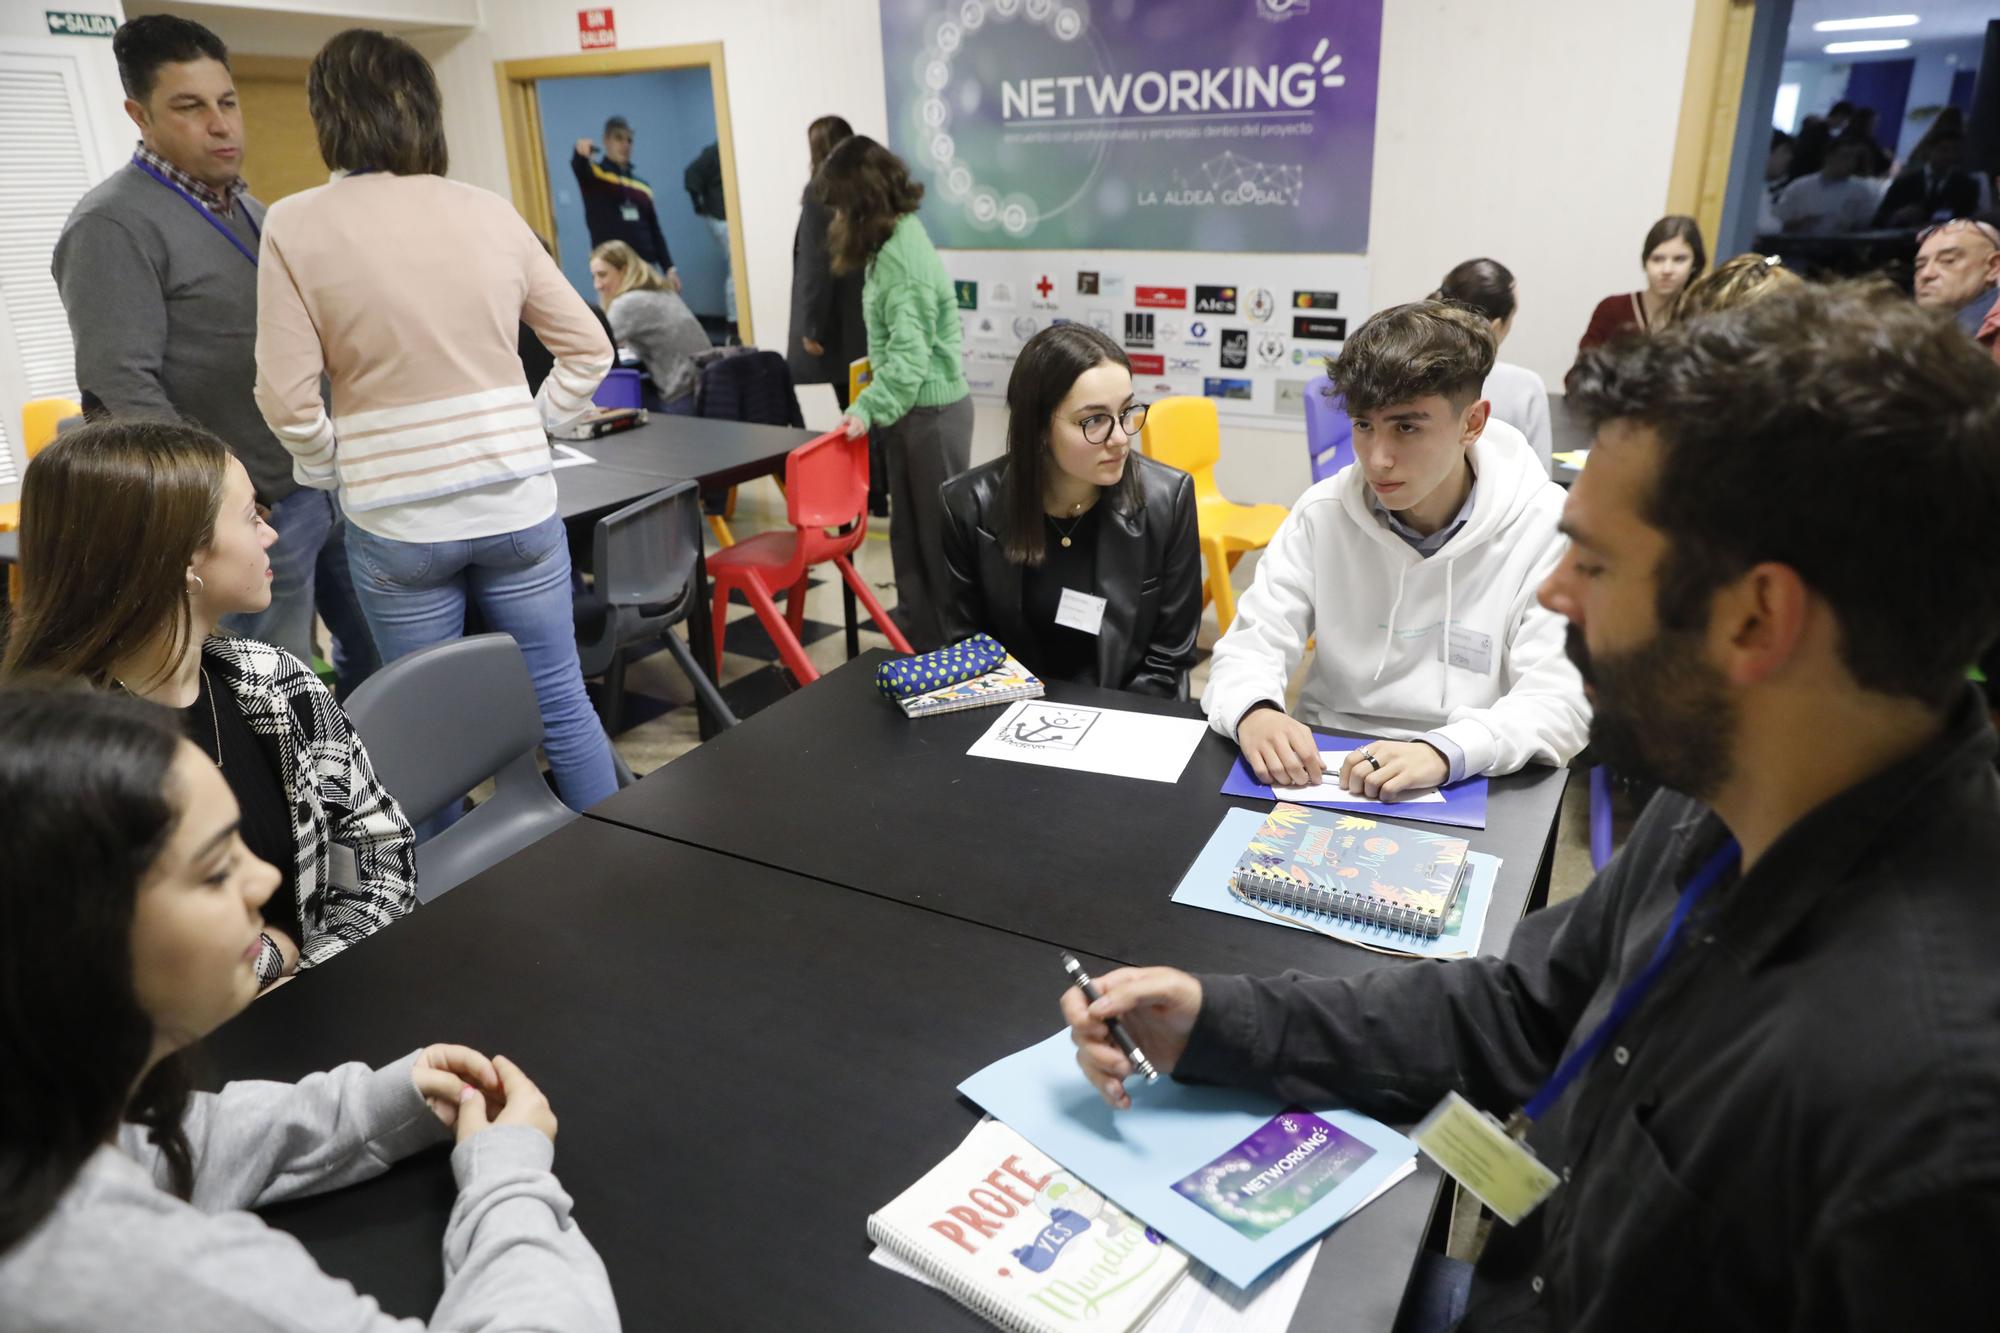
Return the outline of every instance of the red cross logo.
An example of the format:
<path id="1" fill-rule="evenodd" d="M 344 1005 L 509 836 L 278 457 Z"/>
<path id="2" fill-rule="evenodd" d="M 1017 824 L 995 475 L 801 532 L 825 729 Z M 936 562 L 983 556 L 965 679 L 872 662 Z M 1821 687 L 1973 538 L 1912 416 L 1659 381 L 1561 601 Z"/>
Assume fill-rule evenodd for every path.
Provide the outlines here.
<path id="1" fill-rule="evenodd" d="M 1036 285 L 1036 289 L 1045 301 L 1053 289 L 1053 284 L 1047 275 L 1042 275 Z"/>

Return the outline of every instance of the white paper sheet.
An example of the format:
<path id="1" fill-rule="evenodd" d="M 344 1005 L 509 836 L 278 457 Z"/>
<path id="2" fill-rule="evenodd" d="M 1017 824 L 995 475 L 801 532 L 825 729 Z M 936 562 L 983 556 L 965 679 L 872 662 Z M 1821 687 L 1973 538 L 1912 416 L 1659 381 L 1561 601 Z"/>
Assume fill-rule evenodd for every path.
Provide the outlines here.
<path id="1" fill-rule="evenodd" d="M 1326 771 L 1318 785 L 1306 787 L 1273 787 L 1273 794 L 1280 800 L 1296 801 L 1305 800 L 1323 803 L 1348 804 L 1360 803 L 1375 804 L 1374 800 L 1364 795 L 1344 791 L 1339 784 L 1340 771 L 1350 751 L 1323 751 L 1319 752 Z M 1397 797 L 1395 804 L 1444 803 L 1444 798 L 1438 790 L 1433 789 L 1419 794 L 1407 794 Z"/>
<path id="2" fill-rule="evenodd" d="M 1295 1259 L 1246 1289 L 1238 1289 L 1205 1267 L 1196 1263 L 1141 1328 L 1142 1333 L 1281 1333 L 1290 1326 L 1324 1242 L 1320 1240 L 1301 1250 Z M 889 1270 L 935 1288 L 925 1273 L 878 1245 L 869 1252 L 871 1261 Z M 1374 1202 L 1415 1170 L 1415 1161 L 1410 1161 L 1359 1204 L 1355 1212 Z"/>
<path id="3" fill-rule="evenodd" d="M 1007 709 L 970 748 L 967 755 L 1170 783 L 1177 782 L 1207 728 L 1203 720 L 1163 717 L 1135 712 L 1067 705 L 1043 699 L 1022 701 Z"/>
<path id="4" fill-rule="evenodd" d="M 552 441 L 553 462 L 551 466 L 555 469 L 596 464 L 598 460 L 567 444 Z"/>

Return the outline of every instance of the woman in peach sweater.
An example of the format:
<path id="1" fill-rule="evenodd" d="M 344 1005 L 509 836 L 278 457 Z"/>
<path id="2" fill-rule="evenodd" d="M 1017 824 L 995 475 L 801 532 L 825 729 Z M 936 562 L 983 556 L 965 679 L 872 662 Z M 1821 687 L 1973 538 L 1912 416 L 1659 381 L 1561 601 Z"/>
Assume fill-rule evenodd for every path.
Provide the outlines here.
<path id="1" fill-rule="evenodd" d="M 550 764 L 564 802 L 581 811 L 616 790 L 610 746 L 585 694 L 573 637 L 569 560 L 546 432 L 584 414 L 613 354 L 599 323 L 509 204 L 489 192 L 446 179 L 440 93 L 429 65 L 408 43 L 378 32 L 352 29 L 331 39 L 309 67 L 307 93 L 322 156 L 337 176 L 330 184 L 282 200 L 267 215 L 260 256 L 256 399 L 303 484 L 337 491 L 350 524 L 348 552 L 359 600 L 385 662 L 463 634 L 468 603 L 523 648 L 540 703 Z M 556 359 L 538 394 L 529 394 L 517 354 L 518 324 L 532 327 Z M 321 400 L 321 374 L 332 383 L 332 417 Z"/>

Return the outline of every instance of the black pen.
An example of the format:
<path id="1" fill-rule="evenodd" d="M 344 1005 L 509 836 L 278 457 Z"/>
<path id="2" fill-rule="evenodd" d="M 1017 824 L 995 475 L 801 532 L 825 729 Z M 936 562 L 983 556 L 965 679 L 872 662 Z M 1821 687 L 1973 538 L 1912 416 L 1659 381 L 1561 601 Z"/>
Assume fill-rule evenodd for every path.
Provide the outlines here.
<path id="1" fill-rule="evenodd" d="M 1159 1073 L 1116 1018 L 1106 1020 L 1106 1025 L 1111 1035 L 1138 1072 L 1144 1075 L 1148 1083 L 1158 1082 Z M 1072 981 L 1081 991 L 1089 1003 L 1096 1002 L 1101 997 L 1091 978 L 1074 955 L 1065 952 L 1062 956 L 1063 964 Z"/>

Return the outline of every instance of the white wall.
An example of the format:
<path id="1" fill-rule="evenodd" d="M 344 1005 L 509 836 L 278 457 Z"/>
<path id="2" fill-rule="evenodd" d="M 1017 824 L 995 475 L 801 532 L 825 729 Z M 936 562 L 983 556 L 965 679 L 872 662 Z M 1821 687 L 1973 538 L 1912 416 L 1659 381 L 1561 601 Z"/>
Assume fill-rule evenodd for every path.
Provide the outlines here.
<path id="1" fill-rule="evenodd" d="M 1521 283 L 1522 309 L 1504 354 L 1558 385 L 1596 300 L 1640 284 L 1639 247 L 1646 229 L 1664 210 L 1695 0 L 1652 0 L 1643 8 L 1592 0 L 1386 0 L 1371 223 L 1371 291 L 1378 306 L 1421 297 L 1457 261 L 1485 254 L 1508 264 Z M 864 133 L 882 137 L 886 116 L 876 0 L 651 0 L 616 7 L 619 49 L 709 41 L 724 43 L 747 257 L 747 288 L 758 342 L 780 346 L 788 323 L 791 241 L 807 167 L 804 127 L 817 115 L 838 111 Z M 467 36 L 419 41 L 439 68 L 454 176 L 508 194 L 493 62 L 579 52 L 573 0 L 483 0 L 481 28 Z M 1308 477 L 1302 438 L 1293 431 L 1232 430 L 1219 480 L 1238 499 L 1287 501 Z M 983 408 L 976 455 L 997 451 L 1000 427 Z M 831 393 L 807 395 L 808 419 L 816 424 L 832 416 Z"/>

